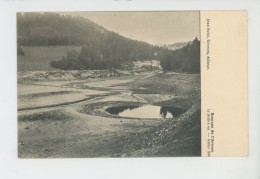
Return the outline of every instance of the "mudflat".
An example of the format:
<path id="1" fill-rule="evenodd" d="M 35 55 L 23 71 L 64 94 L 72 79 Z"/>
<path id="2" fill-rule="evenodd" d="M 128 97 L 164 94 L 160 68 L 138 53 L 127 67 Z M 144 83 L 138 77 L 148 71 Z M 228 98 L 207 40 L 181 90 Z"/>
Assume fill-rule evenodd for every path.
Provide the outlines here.
<path id="1" fill-rule="evenodd" d="M 200 117 L 200 74 L 172 73 L 151 71 L 145 73 L 117 76 L 80 79 L 63 78 L 62 80 L 50 78 L 52 80 L 35 80 L 35 78 L 23 79 L 18 81 L 18 154 L 20 158 L 59 158 L 102 157 L 147 157 L 192 156 L 200 156 L 201 152 Z M 123 117 L 119 115 L 109 113 L 107 109 L 113 107 L 130 106 L 142 106 L 145 105 L 162 106 L 180 108 L 182 112 L 177 116 L 165 118 L 153 118 Z"/>

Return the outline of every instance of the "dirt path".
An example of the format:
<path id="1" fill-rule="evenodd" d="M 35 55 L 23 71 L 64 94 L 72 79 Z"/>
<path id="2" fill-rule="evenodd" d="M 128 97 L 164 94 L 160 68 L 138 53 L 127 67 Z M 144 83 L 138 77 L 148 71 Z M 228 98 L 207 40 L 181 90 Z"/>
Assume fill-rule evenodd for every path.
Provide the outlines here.
<path id="1" fill-rule="evenodd" d="M 56 104 L 51 105 L 39 106 L 33 107 L 23 108 L 19 108 L 18 111 L 23 111 L 32 110 L 45 108 L 49 108 L 62 106 L 74 104 L 79 103 L 84 101 L 93 100 L 96 98 L 94 97 L 87 97 L 89 98 L 85 98 L 80 100 L 68 102 Z"/>

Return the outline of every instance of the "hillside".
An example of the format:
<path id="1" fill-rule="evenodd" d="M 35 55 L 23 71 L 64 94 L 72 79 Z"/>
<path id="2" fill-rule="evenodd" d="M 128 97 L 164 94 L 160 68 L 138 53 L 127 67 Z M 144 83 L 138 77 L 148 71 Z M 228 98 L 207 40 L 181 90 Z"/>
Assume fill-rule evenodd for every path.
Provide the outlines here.
<path id="1" fill-rule="evenodd" d="M 70 15 L 64 16 L 53 13 L 26 13 L 22 14 L 18 13 L 17 16 L 17 41 L 19 45 L 28 46 L 72 45 L 89 47 L 89 49 L 94 50 L 98 50 L 102 49 L 107 54 L 114 52 L 117 52 L 118 55 L 123 56 L 132 60 L 148 58 L 152 58 L 155 52 L 159 51 L 160 49 L 147 43 L 129 39 L 122 36 L 114 32 L 109 31 L 93 22 L 85 18 L 77 16 L 78 17 L 68 16 Z"/>
<path id="2" fill-rule="evenodd" d="M 151 45 L 145 42 L 130 39 L 122 36 L 114 32 L 109 31 L 101 26 L 85 18 L 79 16 L 75 17 L 67 15 L 66 16 L 54 13 L 17 13 L 17 18 L 18 70 L 22 71 L 27 70 L 38 70 L 51 69 L 55 68 L 65 70 L 74 70 L 87 69 L 95 70 L 119 68 L 126 64 L 131 65 L 134 61 L 160 60 L 164 71 L 193 72 L 198 73 L 199 55 L 198 57 L 199 43 L 196 47 L 189 43 L 184 47 L 174 51 L 169 49 Z M 59 49 L 59 46 L 73 46 L 78 48 L 62 48 L 60 53 L 53 52 L 52 48 Z M 38 68 L 37 64 L 39 65 L 44 63 L 45 68 Z M 37 54 L 31 49 L 37 49 Z M 195 64 L 196 69 L 192 69 Z M 51 49 L 48 51 L 45 49 Z"/>
<path id="3" fill-rule="evenodd" d="M 18 72 L 21 71 L 44 71 L 57 70 L 49 65 L 52 60 L 60 60 L 66 55 L 68 51 L 76 51 L 80 52 L 81 46 L 71 46 L 67 45 L 65 46 L 24 46 L 22 47 L 24 54 L 22 55 L 17 54 L 17 68 Z"/>
<path id="4" fill-rule="evenodd" d="M 17 38 L 18 44 L 26 46 L 61 45 L 82 45 L 88 43 L 95 43 L 98 41 L 105 40 L 106 37 L 110 32 L 106 30 L 102 27 L 85 18 L 80 17 L 64 16 L 54 13 L 22 13 L 17 13 Z"/>
<path id="5" fill-rule="evenodd" d="M 192 42 L 191 44 L 189 43 L 185 46 L 182 48 L 176 50 L 169 53 L 165 53 L 165 54 L 161 59 L 161 65 L 164 71 L 172 71 L 183 72 L 196 73 L 200 73 L 200 42 L 196 37 Z"/>

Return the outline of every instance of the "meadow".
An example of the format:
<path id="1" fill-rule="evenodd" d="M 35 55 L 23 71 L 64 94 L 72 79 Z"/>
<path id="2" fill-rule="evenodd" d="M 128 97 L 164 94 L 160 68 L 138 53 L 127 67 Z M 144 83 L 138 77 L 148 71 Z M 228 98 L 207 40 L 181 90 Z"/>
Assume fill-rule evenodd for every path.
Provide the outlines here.
<path id="1" fill-rule="evenodd" d="M 17 55 L 17 70 L 20 71 L 38 71 L 53 70 L 55 69 L 50 66 L 50 62 L 53 60 L 59 60 L 66 56 L 68 51 L 77 50 L 75 51 L 80 51 L 81 47 L 82 46 L 23 46 L 22 48 L 24 52 L 24 55 Z"/>

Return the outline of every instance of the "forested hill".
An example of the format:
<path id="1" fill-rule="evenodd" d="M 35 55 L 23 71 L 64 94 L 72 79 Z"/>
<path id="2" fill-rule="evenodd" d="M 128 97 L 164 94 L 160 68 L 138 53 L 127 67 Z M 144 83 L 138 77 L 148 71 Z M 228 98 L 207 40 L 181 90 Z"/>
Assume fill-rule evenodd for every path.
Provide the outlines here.
<path id="1" fill-rule="evenodd" d="M 130 64 L 134 61 L 156 60 L 160 60 L 163 70 L 169 71 L 190 72 L 199 73 L 199 67 L 200 59 L 199 52 L 200 44 L 198 40 L 196 39 L 190 44 L 180 49 L 173 51 L 169 49 L 156 46 L 143 42 L 126 38 L 114 32 L 110 31 L 83 17 L 64 16 L 56 13 L 17 13 L 17 35 L 18 53 L 23 56 L 24 54 L 20 46 L 55 46 L 74 45 L 82 47 L 80 52 L 75 51 L 71 51 L 62 59 L 53 59 L 50 65 L 55 68 L 66 70 L 77 69 L 103 69 L 120 68 L 124 64 Z"/>
<path id="2" fill-rule="evenodd" d="M 200 41 L 196 38 L 191 42 L 193 43 L 188 44 L 182 48 L 169 52 L 171 53 L 166 52 L 164 56 L 160 59 L 161 61 L 161 65 L 165 72 L 166 71 L 172 71 L 183 72 L 200 73 Z"/>
<path id="3" fill-rule="evenodd" d="M 46 45 L 82 45 L 86 43 L 91 43 L 102 40 L 105 38 L 108 32 L 103 28 L 85 18 L 80 17 L 64 16 L 54 13 L 43 13 L 45 14 L 37 13 L 24 13 L 23 15 L 17 12 L 17 30 L 18 44 L 23 45 L 35 46 Z"/>
<path id="4" fill-rule="evenodd" d="M 17 40 L 19 45 L 30 46 L 69 45 L 76 45 L 88 47 L 94 50 L 97 49 L 100 51 L 105 51 L 105 53 L 118 52 L 126 58 L 144 59 L 145 58 L 153 58 L 155 52 L 156 52 L 160 49 L 147 43 L 138 41 L 123 37 L 118 34 L 114 32 L 109 31 L 93 22 L 85 18 L 77 16 L 78 17 L 68 16 L 70 15 L 65 16 L 54 13 L 26 13 L 22 14 L 18 13 L 17 16 Z"/>

